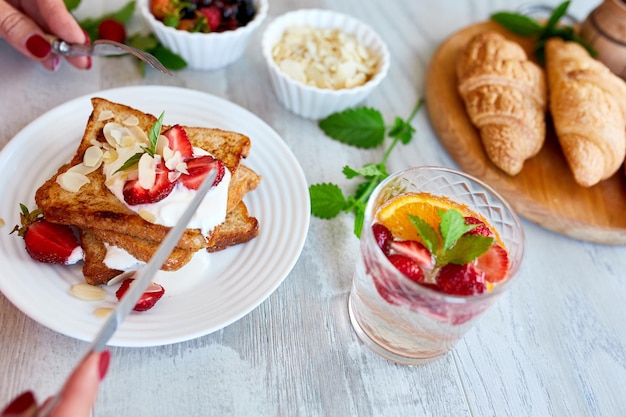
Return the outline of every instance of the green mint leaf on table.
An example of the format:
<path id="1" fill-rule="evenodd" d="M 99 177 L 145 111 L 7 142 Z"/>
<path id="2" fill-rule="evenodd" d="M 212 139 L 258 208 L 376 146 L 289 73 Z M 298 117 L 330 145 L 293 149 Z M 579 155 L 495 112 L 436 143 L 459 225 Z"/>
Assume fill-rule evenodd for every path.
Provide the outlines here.
<path id="1" fill-rule="evenodd" d="M 319 126 L 324 132 L 328 136 L 340 142 L 360 148 L 372 148 L 380 145 L 384 141 L 386 129 L 382 115 L 376 110 L 362 106 L 361 108 L 349 109 L 342 112 L 332 114 L 319 122 Z"/>
<path id="2" fill-rule="evenodd" d="M 309 188 L 311 203 L 311 210 L 318 217 L 325 219 L 329 219 L 335 217 L 343 210 L 347 203 L 342 191 L 338 186 L 334 184 L 325 183 L 313 185 Z"/>
<path id="3" fill-rule="evenodd" d="M 309 187 L 309 192 L 311 203 L 311 212 L 314 216 L 324 219 L 332 219 L 342 212 L 353 213 L 355 217 L 353 231 L 356 236 L 360 237 L 364 220 L 365 207 L 369 197 L 378 184 L 384 180 L 388 175 L 386 164 L 390 154 L 398 142 L 407 145 L 411 140 L 416 130 L 409 124 L 422 106 L 424 101 L 420 98 L 408 118 L 404 120 L 398 117 L 389 130 L 388 136 L 393 140 L 387 148 L 381 161 L 377 163 L 369 163 L 360 168 L 344 166 L 343 173 L 347 179 L 364 179 L 357 186 L 356 190 L 352 196 L 345 197 L 341 189 L 336 184 L 314 184 Z M 340 142 L 354 147 L 367 149 L 382 145 L 385 139 L 385 133 L 388 129 L 380 112 L 374 109 L 366 107 L 358 107 L 333 114 L 319 121 L 319 126 L 327 136 Z"/>
<path id="4" fill-rule="evenodd" d="M 546 41 L 550 38 L 555 37 L 559 37 L 567 41 L 573 41 L 578 43 L 585 47 L 591 56 L 597 56 L 597 52 L 578 35 L 573 27 L 564 25 L 559 25 L 559 22 L 566 14 L 571 1 L 565 1 L 557 6 L 553 11 L 548 19 L 544 24 L 530 17 L 518 13 L 510 12 L 499 12 L 491 15 L 491 19 L 513 33 L 525 37 L 535 37 L 534 54 L 540 64 L 544 65 L 545 59 L 544 47 Z"/>

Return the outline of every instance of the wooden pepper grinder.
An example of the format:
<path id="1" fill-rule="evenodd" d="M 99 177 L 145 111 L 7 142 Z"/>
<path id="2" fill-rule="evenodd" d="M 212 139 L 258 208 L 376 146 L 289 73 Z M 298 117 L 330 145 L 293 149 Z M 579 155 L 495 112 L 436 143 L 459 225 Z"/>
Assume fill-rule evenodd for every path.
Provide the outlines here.
<path id="1" fill-rule="evenodd" d="M 580 36 L 594 48 L 598 53 L 597 58 L 601 61 L 613 72 L 622 78 L 626 80 L 626 0 L 605 0 L 589 14 L 581 26 L 580 32 Z"/>

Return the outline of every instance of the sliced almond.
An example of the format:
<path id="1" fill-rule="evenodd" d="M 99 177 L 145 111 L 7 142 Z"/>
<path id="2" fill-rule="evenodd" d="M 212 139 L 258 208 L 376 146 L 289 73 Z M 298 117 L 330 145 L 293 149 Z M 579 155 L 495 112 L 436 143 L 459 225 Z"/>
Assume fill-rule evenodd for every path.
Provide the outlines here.
<path id="1" fill-rule="evenodd" d="M 66 191 L 75 193 L 79 191 L 81 187 L 89 183 L 91 181 L 86 176 L 80 173 L 76 172 L 72 172 L 68 171 L 59 175 L 55 181 Z"/>
<path id="2" fill-rule="evenodd" d="M 139 119 L 134 115 L 132 115 L 130 116 L 122 122 L 124 125 L 129 126 L 137 126 L 139 123 Z"/>
<path id="3" fill-rule="evenodd" d="M 107 294 L 105 290 L 100 287 L 91 285 L 86 283 L 78 283 L 80 284 L 75 284 L 70 287 L 70 293 L 77 298 L 87 301 L 99 301 L 104 300 Z"/>
<path id="4" fill-rule="evenodd" d="M 103 162 L 106 164 L 110 164 L 117 160 L 118 156 L 118 154 L 114 149 L 110 149 L 103 152 Z"/>
<path id="5" fill-rule="evenodd" d="M 98 121 L 102 121 L 110 119 L 114 117 L 115 116 L 113 112 L 110 110 L 102 110 L 104 111 L 100 112 L 98 119 Z"/>
<path id="6" fill-rule="evenodd" d="M 107 141 L 111 146 L 116 147 L 122 137 L 124 132 L 126 129 L 121 124 L 114 122 L 107 122 L 103 128 L 103 133 Z"/>
<path id="7" fill-rule="evenodd" d="M 87 166 L 83 163 L 80 163 L 69 168 L 67 172 L 73 172 L 81 174 L 86 176 L 87 175 L 93 172 L 98 168 L 99 168 L 100 164 L 97 164 L 99 165 L 93 167 Z"/>
<path id="8" fill-rule="evenodd" d="M 140 209 L 138 212 L 139 215 L 145 220 L 151 223 L 155 223 L 156 221 L 156 216 L 152 213 L 145 209 Z"/>
<path id="9" fill-rule="evenodd" d="M 139 160 L 138 165 L 138 175 L 139 185 L 143 188 L 147 190 L 153 187 L 155 183 L 156 177 L 156 166 L 155 159 L 148 154 L 144 153 Z"/>
<path id="10" fill-rule="evenodd" d="M 103 152 L 101 148 L 97 146 L 92 146 L 86 149 L 83 159 L 84 166 L 91 167 L 96 167 L 102 162 Z"/>
<path id="11" fill-rule="evenodd" d="M 113 311 L 114 309 L 110 307 L 99 307 L 101 308 L 96 308 L 94 311 L 94 315 L 97 317 L 105 318 L 109 316 Z"/>
<path id="12" fill-rule="evenodd" d="M 128 126 L 127 128 L 129 133 L 137 142 L 146 144 L 150 142 L 148 136 L 145 131 L 138 126 Z"/>

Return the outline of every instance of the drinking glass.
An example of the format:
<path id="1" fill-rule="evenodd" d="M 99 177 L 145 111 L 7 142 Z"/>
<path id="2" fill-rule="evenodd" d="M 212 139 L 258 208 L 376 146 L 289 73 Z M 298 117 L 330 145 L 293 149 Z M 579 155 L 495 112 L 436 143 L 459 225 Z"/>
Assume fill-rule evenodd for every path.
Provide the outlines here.
<path id="1" fill-rule="evenodd" d="M 404 170 L 391 175 L 379 185 L 370 197 L 366 207 L 364 225 L 360 240 L 360 249 L 348 304 L 351 323 L 360 339 L 373 351 L 390 360 L 401 364 L 416 365 L 432 362 L 446 354 L 475 324 L 481 315 L 505 293 L 516 280 L 517 272 L 523 257 L 524 245 L 523 229 L 518 218 L 509 205 L 498 193 L 485 183 L 464 173 L 451 169 L 439 167 L 418 167 Z M 405 193 L 427 193 L 453 200 L 465 206 L 486 219 L 497 232 L 509 256 L 509 270 L 505 279 L 495 284 L 491 290 L 482 294 L 469 296 L 450 295 L 434 290 L 408 279 L 393 266 L 378 245 L 372 230 L 377 211 L 390 200 Z"/>

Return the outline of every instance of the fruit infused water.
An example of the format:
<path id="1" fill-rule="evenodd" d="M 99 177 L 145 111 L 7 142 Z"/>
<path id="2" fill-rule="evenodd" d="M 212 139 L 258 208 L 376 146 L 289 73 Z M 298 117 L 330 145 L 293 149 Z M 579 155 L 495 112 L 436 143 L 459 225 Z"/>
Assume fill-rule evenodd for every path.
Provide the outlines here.
<path id="1" fill-rule="evenodd" d="M 463 173 L 444 168 L 422 167 L 405 170 L 391 176 L 374 191 L 367 205 L 361 240 L 361 251 L 358 259 L 349 302 L 350 318 L 357 334 L 372 350 L 395 362 L 413 365 L 430 362 L 447 353 L 509 286 L 520 264 L 523 254 L 523 233 L 519 220 L 505 201 L 487 185 Z"/>

